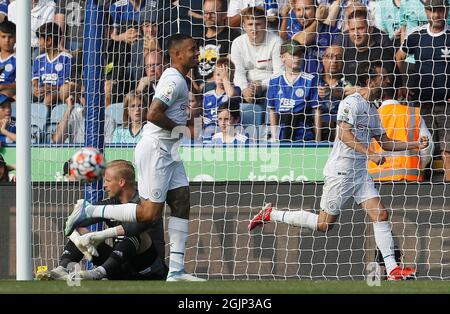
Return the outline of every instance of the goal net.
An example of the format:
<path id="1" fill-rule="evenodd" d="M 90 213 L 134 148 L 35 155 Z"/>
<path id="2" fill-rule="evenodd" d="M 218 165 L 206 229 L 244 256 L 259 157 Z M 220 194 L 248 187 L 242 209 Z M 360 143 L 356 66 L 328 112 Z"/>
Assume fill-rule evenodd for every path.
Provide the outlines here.
<path id="1" fill-rule="evenodd" d="M 86 185 L 68 181 L 67 162 L 74 152 L 84 146 L 104 147 L 105 160 L 134 160 L 134 147 L 141 136 L 148 106 L 161 73 L 172 64 L 167 54 L 170 35 L 181 33 L 194 37 L 199 47 L 199 63 L 188 75 L 190 94 L 188 111 L 195 129 L 192 140 L 183 137 L 179 150 L 190 182 L 191 206 L 188 243 L 185 258 L 187 271 L 207 279 L 365 279 L 370 273 L 372 263 L 378 260 L 371 218 L 352 199 L 345 204 L 333 229 L 325 233 L 279 223 L 268 223 L 249 232 L 248 223 L 268 201 L 281 210 L 319 212 L 324 178 L 323 171 L 335 140 L 338 108 L 342 99 L 354 93 L 364 94 L 364 77 L 371 81 L 376 73 L 361 70 L 367 62 L 379 62 L 384 78 L 393 77 L 393 82 L 383 82 L 383 93 L 371 99 L 377 107 L 385 100 L 397 100 L 409 109 L 383 113 L 377 108 L 387 133 L 398 140 L 417 141 L 420 127 L 414 105 L 422 104 L 421 60 L 414 60 L 414 51 L 433 47 L 413 47 L 411 24 L 427 24 L 428 20 L 405 21 L 406 27 L 400 35 L 401 25 L 395 23 L 405 8 L 393 7 L 393 1 L 363 1 L 352 9 L 350 1 L 321 1 L 319 6 L 313 1 L 264 1 L 164 0 L 156 1 L 51 0 L 39 2 L 45 21 L 35 21 L 37 34 L 33 43 L 33 99 L 32 104 L 33 266 L 56 267 L 67 239 L 63 234 L 65 220 L 79 198 L 101 199 L 102 185 Z M 403 265 L 416 268 L 422 279 L 450 279 L 450 187 L 444 181 L 442 141 L 427 156 L 420 156 L 416 149 L 403 154 L 390 154 L 370 146 L 387 158 L 402 160 L 386 169 L 369 165 L 382 201 L 388 210 L 395 244 Z M 433 124 L 427 126 L 434 137 L 450 132 L 441 111 L 428 111 Z M 14 144 L 0 149 L 9 164 L 16 158 Z M 395 59 L 399 51 L 405 54 L 400 69 Z M 408 54 L 403 49 L 401 38 L 410 40 Z M 165 223 L 171 213 L 167 207 L 164 213 Z M 357 133 L 368 125 L 361 125 L 352 130 Z M 166 233 L 166 262 L 168 258 L 168 237 Z M 295 71 L 283 74 L 286 66 Z M 257 9 L 248 9 L 247 5 L 262 6 Z M 388 120 L 397 111 L 398 119 Z M 430 83 L 438 91 L 439 82 Z M 57 24 L 43 28 L 49 21 Z M 425 12 L 423 5 L 415 11 Z"/>

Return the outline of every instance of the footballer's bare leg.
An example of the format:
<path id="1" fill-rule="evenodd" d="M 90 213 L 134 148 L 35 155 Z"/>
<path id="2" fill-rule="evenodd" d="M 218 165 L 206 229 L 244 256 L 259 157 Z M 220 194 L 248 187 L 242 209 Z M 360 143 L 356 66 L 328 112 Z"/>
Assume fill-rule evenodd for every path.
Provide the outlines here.
<path id="1" fill-rule="evenodd" d="M 395 259 L 394 242 L 391 229 L 391 225 L 389 221 L 389 214 L 384 205 L 379 197 L 375 197 L 361 203 L 361 207 L 365 210 L 367 214 L 373 222 L 373 226 L 375 241 L 383 256 L 389 280 L 403 280 L 415 278 L 416 269 L 407 268 L 399 268 Z"/>
<path id="2" fill-rule="evenodd" d="M 168 230 L 170 241 L 170 248 L 169 271 L 167 278 L 167 281 L 204 281 L 204 280 L 191 275 L 185 272 L 184 265 L 184 259 L 185 251 L 188 235 L 188 229 L 190 206 L 190 193 L 188 185 L 171 190 L 168 191 L 166 201 L 171 209 L 171 214 L 168 225 Z"/>
<path id="3" fill-rule="evenodd" d="M 158 220 L 161 216 L 164 208 L 164 203 L 159 203 L 153 202 L 149 200 L 142 200 L 141 198 L 141 202 L 136 206 L 136 221 L 139 222 L 150 222 Z"/>
<path id="4" fill-rule="evenodd" d="M 319 214 L 318 220 L 317 223 L 317 231 L 326 232 L 332 229 L 334 226 L 339 216 L 335 215 L 332 215 L 322 210 L 321 210 Z"/>
<path id="5" fill-rule="evenodd" d="M 319 214 L 304 210 L 278 210 L 269 203 L 264 206 L 254 218 L 250 221 L 249 228 L 250 231 L 256 227 L 269 222 L 280 222 L 299 227 L 304 227 L 313 230 L 324 232 L 331 230 L 338 217 L 337 215 L 332 215 L 322 210 Z"/>

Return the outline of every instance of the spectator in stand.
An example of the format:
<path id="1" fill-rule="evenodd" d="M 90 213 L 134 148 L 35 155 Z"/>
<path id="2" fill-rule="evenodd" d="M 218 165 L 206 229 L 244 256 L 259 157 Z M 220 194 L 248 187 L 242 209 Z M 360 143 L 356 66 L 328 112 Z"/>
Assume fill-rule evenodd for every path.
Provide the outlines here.
<path id="1" fill-rule="evenodd" d="M 201 144 L 203 141 L 202 136 L 203 138 L 202 119 L 202 112 L 203 94 L 194 94 L 191 92 L 189 92 L 189 105 L 186 109 L 188 118 L 187 126 L 188 126 L 190 132 L 192 132 L 193 136 L 190 134 L 184 134 L 181 144 L 187 144 L 196 143 Z"/>
<path id="2" fill-rule="evenodd" d="M 83 48 L 84 32 L 85 18 L 86 0 L 57 0 L 54 20 L 61 28 L 63 35 L 61 43 L 61 46 L 71 52 L 75 59 L 78 54 L 82 52 Z"/>
<path id="3" fill-rule="evenodd" d="M 322 138 L 329 141 L 333 142 L 335 137 L 336 122 L 339 105 L 343 98 L 344 92 L 344 84 L 342 71 L 344 63 L 343 62 L 343 48 L 338 45 L 332 45 L 326 49 L 322 60 L 323 70 L 319 77 L 319 82 L 318 93 L 321 111 L 322 111 Z"/>
<path id="4" fill-rule="evenodd" d="M 39 54 L 39 47 L 38 39 L 36 35 L 37 30 L 43 25 L 53 21 L 55 15 L 56 3 L 52 0 L 31 0 L 31 47 L 35 48 L 34 56 Z M 8 20 L 16 24 L 17 24 L 16 15 L 16 2 L 18 1 L 14 1 L 9 4 L 8 9 Z"/>
<path id="5" fill-rule="evenodd" d="M 405 65 L 403 61 L 407 55 L 414 55 L 416 64 L 415 66 L 418 74 L 415 78 L 414 87 L 413 91 L 408 85 L 408 93 L 410 93 L 410 98 L 420 101 L 420 112 L 428 127 L 432 130 L 435 142 L 439 145 L 439 149 L 442 154 L 445 174 L 444 179 L 446 182 L 450 182 L 450 90 L 450 30 L 447 23 L 449 8 L 448 0 L 426 0 L 425 5 L 425 11 L 428 18 L 428 24 L 416 29 L 415 31 L 408 35 L 403 43 L 401 48 L 397 53 L 397 59 L 399 63 L 400 70 L 405 74 Z"/>
<path id="6" fill-rule="evenodd" d="M 7 21 L 3 21 L 5 22 L 0 23 L 0 93 L 8 96 L 15 99 L 16 91 L 16 63 L 15 48 L 14 50 L 16 39 L 16 28 L 14 23 Z"/>
<path id="7" fill-rule="evenodd" d="M 227 57 L 230 53 L 231 43 L 241 34 L 227 26 L 227 0 L 204 0 L 203 5 L 203 20 L 206 32 L 204 37 L 197 40 L 200 52 L 199 65 L 197 69 L 196 68 L 195 78 L 200 80 L 198 84 L 200 88 L 204 92 L 214 89 L 213 75 L 217 60 L 223 57 Z"/>
<path id="8" fill-rule="evenodd" d="M 429 145 L 425 148 L 418 150 L 410 150 L 403 152 L 394 153 L 383 150 L 377 141 L 372 140 L 369 149 L 374 152 L 383 155 L 386 160 L 383 164 L 378 165 L 371 161 L 368 161 L 368 170 L 374 180 L 383 181 L 423 181 L 423 171 L 430 162 L 433 149 L 433 144 L 430 133 L 423 118 L 420 116 L 419 109 L 405 103 L 401 103 L 394 99 L 395 91 L 393 87 L 394 80 L 393 75 L 381 67 L 381 63 L 375 63 L 376 73 L 382 76 L 382 102 L 378 112 L 383 128 L 390 139 L 398 141 L 419 141 L 420 138 L 425 137 L 429 139 Z"/>
<path id="9" fill-rule="evenodd" d="M 320 110 L 317 97 L 317 77 L 311 74 L 307 73 L 301 71 L 304 60 L 305 50 L 304 46 L 295 41 L 284 43 L 281 47 L 281 55 L 285 68 L 284 73 L 270 80 L 267 97 L 271 130 L 272 140 L 289 141 L 297 142 L 315 140 L 320 142 L 321 138 L 320 128 L 321 130 Z M 313 131 L 313 122 L 315 128 Z"/>
<path id="10" fill-rule="evenodd" d="M 240 26 L 242 22 L 241 20 L 242 10 L 251 7 L 260 7 L 264 9 L 266 0 L 230 0 L 227 12 L 229 23 L 228 21 L 229 26 L 235 28 Z M 281 8 L 287 5 L 289 0 L 273 0 L 276 4 L 276 8 L 274 7 L 266 12 L 268 22 L 276 21 L 278 14 L 278 8 Z"/>
<path id="11" fill-rule="evenodd" d="M 288 4 L 281 8 L 280 13 L 280 21 L 279 36 L 285 41 L 292 39 L 292 35 L 298 32 L 300 25 L 297 19 L 295 14 L 295 10 L 296 0 L 289 0 Z"/>
<path id="12" fill-rule="evenodd" d="M 294 39 L 302 45 L 306 45 L 304 71 L 316 75 L 322 71 L 321 66 L 322 57 L 327 47 L 334 43 L 339 43 L 341 40 L 340 31 L 338 28 L 323 24 L 328 15 L 328 13 L 324 6 L 319 7 L 315 4 L 315 0 L 296 0 L 295 9 L 295 14 L 299 24 L 298 32 L 287 37 Z"/>
<path id="13" fill-rule="evenodd" d="M 250 140 L 248 135 L 242 133 L 240 122 L 240 113 L 239 104 L 236 102 L 229 102 L 221 105 L 218 110 L 218 124 L 221 131 L 215 134 L 212 138 L 211 143 L 217 145 L 236 145 L 234 146 L 249 144 Z"/>
<path id="14" fill-rule="evenodd" d="M 108 106 L 114 102 L 118 102 L 122 101 L 123 96 L 127 93 L 130 87 L 130 83 L 129 72 L 127 66 L 130 62 L 131 53 L 131 46 L 137 42 L 140 36 L 139 27 L 139 13 L 147 5 L 147 0 L 125 0 L 112 3 L 109 10 L 110 16 L 110 41 L 108 46 L 107 59 L 107 65 L 105 71 L 106 78 L 105 83 L 105 105 Z"/>
<path id="15" fill-rule="evenodd" d="M 71 95 L 66 100 L 67 107 L 60 122 L 58 124 L 55 131 L 52 135 L 52 142 L 61 144 L 66 143 L 66 139 L 70 144 L 77 143 L 85 143 L 85 120 L 84 111 L 85 101 L 84 97 L 80 97 L 79 105 L 75 103 L 75 97 Z M 105 142 L 110 144 L 115 127 L 115 121 L 109 116 L 105 114 L 104 135 Z M 83 93 L 79 94 L 83 96 Z"/>
<path id="16" fill-rule="evenodd" d="M 4 144 L 10 144 L 16 142 L 16 121 L 14 117 L 11 117 L 11 100 L 7 95 L 0 94 L 0 147 L 4 146 Z"/>
<path id="17" fill-rule="evenodd" d="M 394 43 L 395 48 L 399 48 L 401 43 L 401 24 L 400 26 L 401 13 L 400 15 L 401 9 L 400 8 L 402 0 L 379 0 L 374 2 L 375 13 L 375 18 L 374 25 L 379 29 L 385 32 Z"/>
<path id="18" fill-rule="evenodd" d="M 353 2 L 346 8 L 346 19 L 348 31 L 344 33 L 343 39 L 344 55 L 344 67 L 343 71 L 345 78 L 345 97 L 360 90 L 362 87 L 356 86 L 357 80 L 358 67 L 366 62 L 381 61 L 383 67 L 392 74 L 395 66 L 394 55 L 395 50 L 392 42 L 386 34 L 375 27 L 369 26 L 368 17 L 368 11 L 366 6 L 358 2 Z"/>
<path id="19" fill-rule="evenodd" d="M 204 37 L 204 29 L 202 11 L 202 0 L 191 1 L 193 0 L 178 0 L 172 2 L 174 6 L 178 13 L 178 17 L 179 27 L 178 32 L 193 37 L 194 39 L 198 39 Z"/>
<path id="20" fill-rule="evenodd" d="M 369 23 L 371 23 L 372 17 L 372 13 L 369 6 L 372 0 L 318 0 L 318 4 L 325 5 L 329 8 L 329 12 L 328 17 L 325 23 L 329 25 L 334 26 L 343 31 L 347 31 L 347 27 L 346 20 L 347 18 L 346 13 L 346 9 L 351 6 L 355 3 L 359 3 L 365 5 L 368 10 L 369 19 Z"/>
<path id="21" fill-rule="evenodd" d="M 145 61 L 145 72 L 146 76 L 143 76 L 139 81 L 136 88 L 136 92 L 141 93 L 153 95 L 156 85 L 164 69 L 164 62 L 163 55 L 162 51 L 154 50 L 146 54 L 144 59 Z"/>
<path id="22" fill-rule="evenodd" d="M 37 101 L 43 101 L 44 104 L 50 107 L 59 101 L 63 102 L 71 93 L 76 90 L 76 84 L 71 81 L 72 59 L 72 55 L 67 52 L 59 50 L 60 45 L 61 31 L 59 25 L 52 22 L 43 25 L 38 29 L 37 34 L 39 41 L 40 48 L 46 52 L 37 57 L 33 64 L 33 95 Z"/>
<path id="23" fill-rule="evenodd" d="M 131 143 L 135 144 L 141 139 L 142 135 L 141 131 L 146 121 L 146 118 L 148 105 L 146 97 L 142 94 L 135 92 L 137 91 L 132 91 L 125 96 L 124 104 L 123 121 L 123 126 L 119 127 L 114 130 L 112 142 L 117 144 L 122 143 Z"/>
<path id="24" fill-rule="evenodd" d="M 10 165 L 6 163 L 2 155 L 0 153 L 0 183 L 9 182 L 15 182 L 16 180 L 15 176 L 12 177 L 12 179 L 10 179 L 10 175 L 9 172 L 13 170 L 15 170 L 15 165 Z"/>
<path id="25" fill-rule="evenodd" d="M 241 89 L 244 101 L 248 103 L 262 102 L 271 76 L 282 73 L 283 71 L 283 65 L 280 55 L 281 38 L 275 34 L 266 30 L 266 21 L 264 8 L 254 7 L 245 9 L 241 12 L 245 34 L 238 37 L 233 41 L 231 49 L 231 59 L 235 65 L 236 69 L 234 80 L 235 85 Z"/>
<path id="26" fill-rule="evenodd" d="M 8 14 L 8 10 L 9 0 L 0 0 L 0 23 L 1 23 L 7 20 Z"/>
<path id="27" fill-rule="evenodd" d="M 217 62 L 214 70 L 215 90 L 211 90 L 204 94 L 203 101 L 203 140 L 206 141 L 211 140 L 211 136 L 216 132 L 217 124 L 217 119 L 218 109 L 222 104 L 227 103 L 232 99 L 236 99 L 239 104 L 240 100 L 241 91 L 239 87 L 234 86 L 233 81 L 235 68 L 233 63 L 227 58 L 220 58 Z"/>
<path id="28" fill-rule="evenodd" d="M 408 35 L 415 31 L 418 27 L 422 27 L 424 25 L 428 25 L 428 18 L 424 6 L 424 2 L 421 0 L 402 0 L 400 6 L 401 42 L 402 44 Z M 416 62 L 414 54 L 408 54 L 404 60 L 397 60 L 399 64 L 404 65 L 404 68 L 400 68 L 400 71 L 406 73 L 403 77 L 404 84 L 407 88 L 399 90 L 398 97 L 401 98 L 408 98 L 408 100 L 416 100 L 418 95 L 414 96 L 412 95 L 417 92 L 417 83 L 419 80 L 418 70 L 416 68 Z M 447 23 L 449 21 L 447 17 Z M 406 92 L 406 91 L 408 91 L 408 96 Z"/>
<path id="29" fill-rule="evenodd" d="M 139 14 L 139 21 L 140 31 L 142 35 L 138 40 L 131 45 L 131 52 L 129 68 L 129 76 L 132 81 L 137 84 L 141 78 L 145 77 L 145 67 L 143 66 L 145 62 L 145 56 L 152 51 L 166 50 L 162 47 L 164 43 L 163 37 L 159 35 L 159 30 L 158 26 L 161 22 L 162 15 L 158 15 L 157 10 L 151 5 L 147 5 Z"/>

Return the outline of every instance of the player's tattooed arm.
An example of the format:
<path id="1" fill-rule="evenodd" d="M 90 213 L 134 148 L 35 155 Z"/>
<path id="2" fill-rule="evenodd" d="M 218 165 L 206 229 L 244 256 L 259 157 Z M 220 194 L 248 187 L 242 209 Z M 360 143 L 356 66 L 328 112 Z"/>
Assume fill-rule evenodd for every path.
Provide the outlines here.
<path id="1" fill-rule="evenodd" d="M 369 148 L 364 145 L 357 139 L 352 130 L 353 126 L 348 123 L 343 121 L 339 121 L 338 136 L 341 141 L 345 144 L 359 153 L 366 155 L 368 159 L 379 165 L 383 164 L 385 162 L 385 158 L 379 154 L 372 152 Z"/>
<path id="2" fill-rule="evenodd" d="M 148 111 L 147 116 L 147 120 L 152 123 L 158 126 L 159 127 L 169 131 L 171 131 L 176 127 L 178 126 L 173 120 L 169 119 L 165 113 L 166 109 L 167 111 L 168 106 L 158 99 L 154 98 Z"/>

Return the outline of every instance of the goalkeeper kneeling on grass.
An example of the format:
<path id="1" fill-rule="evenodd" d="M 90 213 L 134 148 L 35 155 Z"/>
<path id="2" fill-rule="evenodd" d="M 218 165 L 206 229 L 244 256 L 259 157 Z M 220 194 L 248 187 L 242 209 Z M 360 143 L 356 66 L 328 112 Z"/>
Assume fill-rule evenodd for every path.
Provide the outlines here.
<path id="1" fill-rule="evenodd" d="M 84 256 L 97 266 L 95 269 L 71 273 L 70 276 L 82 279 L 99 280 L 105 278 L 119 280 L 165 280 L 168 269 L 164 262 L 164 234 L 162 218 L 154 223 L 121 223 L 108 220 L 106 222 L 110 228 L 97 232 L 82 234 L 88 229 L 80 228 L 71 234 L 60 259 L 59 266 L 49 272 L 47 278 L 59 280 L 66 280 L 69 275 L 68 266 L 72 263 L 78 263 Z M 135 173 L 133 165 L 127 161 L 117 160 L 109 163 L 106 168 L 104 179 L 104 188 L 108 195 L 108 199 L 101 201 L 98 205 L 129 203 L 139 203 L 139 197 L 135 183 Z M 104 242 L 109 238 L 116 239 L 113 248 Z M 84 226 L 106 220 L 91 220 L 83 223 Z"/>
<path id="2" fill-rule="evenodd" d="M 403 268 L 397 265 L 395 258 L 394 244 L 388 212 L 381 201 L 379 194 L 367 170 L 367 159 L 379 165 L 385 163 L 385 157 L 370 150 L 370 142 L 374 137 L 385 151 L 401 151 L 413 149 L 424 149 L 430 144 L 427 136 L 420 137 L 419 141 L 407 142 L 391 140 L 384 131 L 377 110 L 372 102 L 379 99 L 383 88 L 389 87 L 389 75 L 382 75 L 381 63 L 375 62 L 371 64 L 362 64 L 358 69 L 358 75 L 359 91 L 346 97 L 340 104 L 337 115 L 337 135 L 331 152 L 324 170 L 324 181 L 323 192 L 320 205 L 321 209 L 319 214 L 301 210 L 297 211 L 283 211 L 273 208 L 271 204 L 266 205 L 250 222 L 249 230 L 271 221 L 280 222 L 323 232 L 330 230 L 336 221 L 344 204 L 351 196 L 365 210 L 373 223 L 375 241 L 383 256 L 389 280 L 401 280 L 414 279 L 416 275 L 416 270 L 412 268 Z"/>

